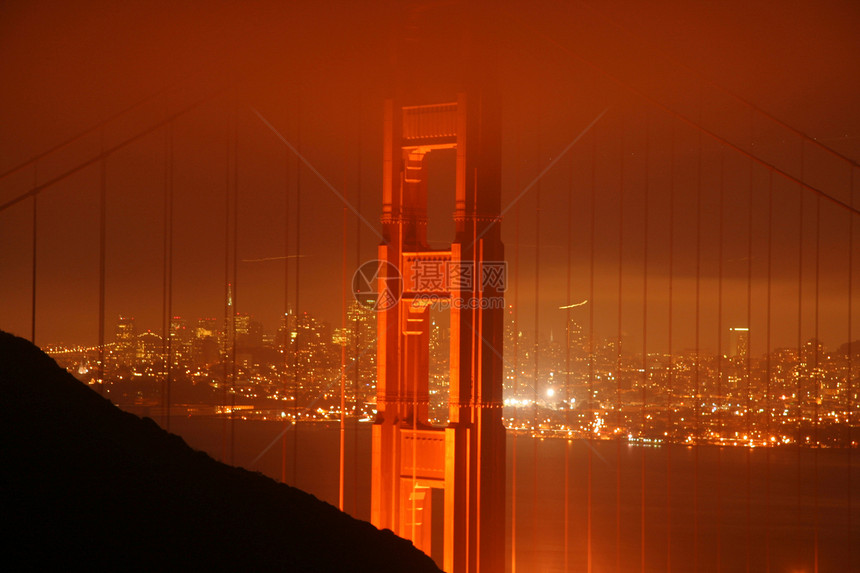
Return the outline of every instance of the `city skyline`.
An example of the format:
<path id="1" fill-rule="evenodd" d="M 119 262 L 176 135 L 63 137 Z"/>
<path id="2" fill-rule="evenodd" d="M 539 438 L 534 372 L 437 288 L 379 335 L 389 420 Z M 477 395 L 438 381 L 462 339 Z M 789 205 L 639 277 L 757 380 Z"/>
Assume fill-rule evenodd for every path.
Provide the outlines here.
<path id="1" fill-rule="evenodd" d="M 721 356 L 705 352 L 649 353 L 646 360 L 635 348 L 620 353 L 615 339 L 598 337 L 593 340 L 572 320 L 569 333 L 555 340 L 547 336 L 536 342 L 527 331 L 514 334 L 511 308 L 507 314 L 504 363 L 505 421 L 507 429 L 545 437 L 612 439 L 618 428 L 630 443 L 704 443 L 747 446 L 794 445 L 802 434 L 811 446 L 856 447 L 860 441 L 848 423 L 860 389 L 850 382 L 851 366 L 860 354 L 860 345 L 854 344 L 852 359 L 847 344 L 829 348 L 812 340 L 804 341 L 800 352 L 795 348 L 776 349 L 763 356 L 750 356 L 742 336 Z M 189 322 L 176 316 L 171 326 L 170 367 L 165 372 L 165 340 L 148 330 L 138 333 L 133 348 L 127 345 L 134 336 L 134 318 L 118 317 L 114 340 L 105 348 L 104 393 L 119 405 L 165 417 L 165 384 L 168 379 L 180 389 L 192 381 L 193 389 L 178 390 L 171 409 L 191 415 L 226 414 L 224 389 L 235 394 L 234 408 L 245 419 L 273 419 L 282 411 L 308 421 L 336 421 L 339 413 L 337 384 L 345 364 L 347 416 L 368 421 L 373 418 L 376 377 L 374 314 L 358 301 L 352 301 L 345 329 L 329 327 L 307 313 L 289 314 L 274 333 L 259 326 L 250 337 L 250 320 L 242 320 L 233 347 L 231 334 L 205 318 L 186 331 Z M 447 423 L 448 335 L 438 312 L 432 322 L 429 408 L 434 425 Z M 97 387 L 99 349 L 53 348 L 47 351 L 81 380 Z M 298 332 L 303 332 L 300 347 L 294 344 Z M 338 347 L 346 347 L 343 360 Z M 213 340 L 208 351 L 203 342 Z"/>
<path id="2" fill-rule="evenodd" d="M 737 344 L 738 332 L 742 331 L 744 342 L 751 356 L 761 356 L 768 353 L 768 349 L 758 348 L 758 354 L 749 349 L 750 339 L 755 333 L 750 327 L 733 324 L 723 324 L 719 333 L 710 332 L 706 335 L 715 339 L 719 336 L 721 353 L 717 351 L 716 344 L 698 346 L 678 340 L 673 346 L 673 352 L 687 354 L 697 349 L 704 355 L 732 355 Z M 256 324 L 263 334 L 271 339 L 281 326 L 272 330 L 264 320 L 248 312 L 236 312 L 235 318 Z M 795 349 L 809 341 L 816 340 L 815 336 L 791 333 L 787 339 L 788 344 L 771 344 L 770 352 L 782 349 Z M 555 323 L 542 329 L 538 336 L 539 340 L 564 340 L 568 328 L 563 324 L 566 317 L 561 320 L 561 329 Z M 195 321 L 208 321 L 217 326 L 217 332 L 222 335 L 225 331 L 223 312 L 221 318 L 212 315 L 190 318 L 180 313 L 175 314 L 170 320 Z M 642 352 L 643 346 L 640 339 L 627 332 L 622 332 L 622 345 L 626 352 Z M 852 344 L 856 349 L 860 349 L 860 338 L 852 340 L 845 339 L 833 340 L 816 338 L 830 349 Z M 87 347 L 96 348 L 97 345 L 80 341 L 58 341 L 44 345 L 48 348 L 59 347 Z M 340 320 L 331 321 L 308 310 L 304 310 L 300 313 L 308 314 L 323 322 L 329 330 L 336 331 L 341 329 Z M 602 332 L 595 329 L 593 335 L 596 341 L 613 341 L 619 339 L 617 331 Z M 142 330 L 163 337 L 163 329 L 161 323 L 151 322 L 138 327 Z M 670 354 L 665 344 L 658 344 L 645 348 L 649 354 Z M 587 321 L 574 315 L 569 319 L 583 329 L 583 337 L 588 338 Z M 346 309 L 346 316 L 349 317 L 357 305 L 366 309 L 365 303 L 354 299 L 349 300 Z M 535 334 L 532 322 L 519 327 L 520 333 L 533 338 Z M 128 318 L 138 325 L 142 324 L 135 317 L 127 314 L 118 314 L 116 324 Z M 447 323 L 447 310 L 436 310 L 441 324 Z M 505 307 L 507 316 L 513 316 L 513 305 L 508 303 Z M 283 323 L 283 316 L 298 315 L 289 306 L 287 312 L 279 319 Z M 558 308 L 559 313 L 564 313 L 568 309 Z M 513 324 L 511 319 L 505 324 Z M 113 343 L 107 339 L 106 344 Z"/>

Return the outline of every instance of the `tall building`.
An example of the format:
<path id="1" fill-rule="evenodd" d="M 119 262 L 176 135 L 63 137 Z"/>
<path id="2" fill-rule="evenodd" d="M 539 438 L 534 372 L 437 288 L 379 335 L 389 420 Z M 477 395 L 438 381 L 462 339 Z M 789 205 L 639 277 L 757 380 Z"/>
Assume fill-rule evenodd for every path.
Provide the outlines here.
<path id="1" fill-rule="evenodd" d="M 201 366 L 209 366 L 217 362 L 220 356 L 220 350 L 218 342 L 219 333 L 217 327 L 217 322 L 215 318 L 199 318 L 195 330 L 192 345 L 192 356 L 195 364 Z"/>
<path id="2" fill-rule="evenodd" d="M 376 379 L 376 312 L 354 299 L 347 308 L 347 318 L 345 327 L 336 329 L 332 339 L 335 344 L 345 346 L 348 384 L 352 387 L 349 394 L 354 394 L 357 402 L 364 402 L 375 391 Z"/>
<path id="3" fill-rule="evenodd" d="M 261 323 L 254 320 L 252 316 L 246 313 L 236 313 L 234 319 L 236 342 L 239 347 L 261 347 L 263 343 L 263 331 Z"/>
<path id="4" fill-rule="evenodd" d="M 287 353 L 291 353 L 298 333 L 297 328 L 298 316 L 289 308 L 282 318 L 278 330 L 276 338 L 276 343 L 277 347 Z"/>
<path id="5" fill-rule="evenodd" d="M 194 336 L 196 338 L 202 338 L 211 337 L 217 339 L 218 335 L 217 322 L 215 318 L 199 318 L 195 329 Z"/>
<path id="6" fill-rule="evenodd" d="M 581 325 L 571 317 L 567 325 L 567 343 L 570 349 L 572 357 L 580 358 L 587 355 L 589 349 L 588 346 L 588 338 L 585 334 Z"/>
<path id="7" fill-rule="evenodd" d="M 192 333 L 187 324 L 188 321 L 179 316 L 173 316 L 170 322 L 170 343 L 171 363 L 175 366 L 186 365 L 190 363 L 192 351 Z"/>
<path id="8" fill-rule="evenodd" d="M 136 358 L 137 337 L 136 332 L 134 318 L 120 315 L 117 320 L 115 327 L 115 346 L 116 360 L 118 364 L 129 366 L 133 364 Z"/>
<path id="9" fill-rule="evenodd" d="M 247 313 L 240 313 L 236 312 L 233 318 L 234 330 L 237 345 L 246 345 L 250 336 L 251 328 L 251 316 Z"/>
<path id="10" fill-rule="evenodd" d="M 740 362 L 745 363 L 749 355 L 749 327 L 732 327 L 729 329 L 730 333 L 729 346 L 732 358 L 736 358 Z"/>
<path id="11" fill-rule="evenodd" d="M 589 339 L 584 332 L 582 326 L 571 317 L 568 321 L 566 329 L 566 344 L 565 353 L 560 360 L 559 377 L 560 383 L 564 385 L 567 399 L 574 395 L 578 386 L 583 386 L 587 383 L 588 375 Z"/>
<path id="12" fill-rule="evenodd" d="M 226 296 L 225 321 L 224 327 L 223 340 L 227 349 L 227 353 L 230 353 L 235 341 L 236 331 L 236 316 L 233 295 L 233 288 L 231 283 L 228 282 Z"/>

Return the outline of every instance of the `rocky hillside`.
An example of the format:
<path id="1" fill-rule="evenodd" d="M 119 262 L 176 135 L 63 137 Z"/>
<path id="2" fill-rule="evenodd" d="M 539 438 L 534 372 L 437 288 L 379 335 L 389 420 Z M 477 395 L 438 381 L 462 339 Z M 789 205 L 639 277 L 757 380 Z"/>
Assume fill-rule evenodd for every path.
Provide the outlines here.
<path id="1" fill-rule="evenodd" d="M 0 514 L 7 527 L 0 546 L 4 547 L 4 562 L 28 568 L 76 568 L 122 570 L 263 570 L 309 572 L 437 572 L 437 566 L 409 542 L 349 516 L 305 492 L 274 481 L 258 473 L 228 466 L 188 447 L 181 438 L 163 431 L 154 421 L 123 412 L 56 365 L 52 359 L 25 340 L 0 331 L 0 428 L 3 435 L 0 465 Z"/>

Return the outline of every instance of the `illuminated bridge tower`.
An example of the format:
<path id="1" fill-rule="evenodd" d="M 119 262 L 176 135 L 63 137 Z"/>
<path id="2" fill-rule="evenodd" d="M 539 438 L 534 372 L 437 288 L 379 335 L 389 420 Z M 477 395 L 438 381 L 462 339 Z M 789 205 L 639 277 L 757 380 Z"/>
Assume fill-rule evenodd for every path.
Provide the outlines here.
<path id="1" fill-rule="evenodd" d="M 386 101 L 384 125 L 383 242 L 379 248 L 379 259 L 391 264 L 382 264 L 379 288 L 382 293 L 397 268 L 403 277 L 401 300 L 378 313 L 377 358 L 378 362 L 377 417 L 373 426 L 371 519 L 375 525 L 393 530 L 436 559 L 448 573 L 502 572 L 504 565 L 505 481 L 505 433 L 502 420 L 502 378 L 504 255 L 500 237 L 500 154 L 498 101 L 478 91 L 459 94 L 453 103 L 404 106 L 393 100 Z M 456 148 L 455 236 L 449 250 L 431 250 L 427 244 L 427 155 L 435 150 Z M 451 303 L 449 426 L 432 428 L 428 420 L 429 327 L 428 296 L 446 299 Z"/>

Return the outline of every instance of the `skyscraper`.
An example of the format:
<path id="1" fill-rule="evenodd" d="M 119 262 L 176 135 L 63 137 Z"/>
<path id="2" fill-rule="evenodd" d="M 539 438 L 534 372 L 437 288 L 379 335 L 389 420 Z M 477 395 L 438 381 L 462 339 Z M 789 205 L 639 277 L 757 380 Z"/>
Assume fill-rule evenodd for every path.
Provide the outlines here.
<path id="1" fill-rule="evenodd" d="M 745 363 L 749 355 L 749 327 L 732 327 L 729 329 L 730 333 L 729 347 L 731 352 L 730 356 L 737 359 L 740 363 Z"/>
<path id="2" fill-rule="evenodd" d="M 198 365 L 211 365 L 218 361 L 219 355 L 218 332 L 215 318 L 199 318 L 197 323 L 192 344 L 192 352 L 194 363 Z"/>
<path id="3" fill-rule="evenodd" d="M 191 358 L 191 352 L 192 340 L 191 331 L 188 327 L 186 320 L 179 316 L 173 316 L 170 322 L 170 343 L 171 363 L 175 366 L 188 364 Z"/>
<path id="4" fill-rule="evenodd" d="M 131 365 L 135 362 L 137 341 L 134 317 L 128 317 L 120 315 L 117 320 L 115 327 L 116 354 L 116 363 L 123 365 Z"/>

